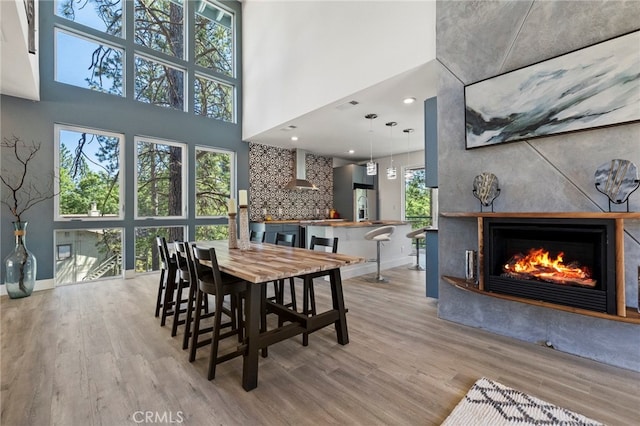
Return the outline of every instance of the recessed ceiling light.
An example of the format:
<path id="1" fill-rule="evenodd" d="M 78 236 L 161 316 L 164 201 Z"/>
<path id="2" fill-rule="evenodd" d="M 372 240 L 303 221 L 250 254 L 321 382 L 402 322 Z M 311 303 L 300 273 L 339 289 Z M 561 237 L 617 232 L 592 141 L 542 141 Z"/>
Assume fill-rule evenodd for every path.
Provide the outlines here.
<path id="1" fill-rule="evenodd" d="M 353 154 L 356 152 L 352 149 L 348 151 L 349 154 Z"/>
<path id="2" fill-rule="evenodd" d="M 298 141 L 298 137 L 296 136 L 292 136 L 291 139 L 293 141 Z"/>
<path id="3" fill-rule="evenodd" d="M 416 98 L 414 97 L 407 97 L 403 99 L 403 103 L 406 104 L 411 104 L 415 102 L 416 100 Z"/>

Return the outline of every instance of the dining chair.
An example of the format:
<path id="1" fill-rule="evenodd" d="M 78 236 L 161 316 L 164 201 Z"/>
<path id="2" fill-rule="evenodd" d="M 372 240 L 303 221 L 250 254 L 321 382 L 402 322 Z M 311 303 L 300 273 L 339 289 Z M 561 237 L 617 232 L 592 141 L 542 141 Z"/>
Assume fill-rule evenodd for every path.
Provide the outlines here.
<path id="1" fill-rule="evenodd" d="M 208 249 L 192 246 L 198 289 L 195 307 L 202 306 L 202 298 L 206 295 L 214 295 L 215 299 L 214 323 L 211 330 L 212 334 L 211 338 L 204 341 L 199 341 L 200 332 L 201 309 L 195 309 L 193 328 L 191 339 L 189 361 L 194 362 L 197 348 L 207 344 L 211 345 L 207 378 L 211 381 L 215 376 L 216 365 L 244 354 L 245 348 L 242 343 L 244 339 L 244 325 L 242 300 L 247 288 L 247 282 L 221 272 L 218 265 L 215 248 Z M 237 335 L 239 344 L 235 350 L 227 352 L 223 355 L 219 354 L 219 340 Z M 230 295 L 230 308 L 224 308 L 224 299 L 226 295 Z M 229 321 L 222 323 L 222 313 L 229 317 Z M 206 261 L 211 263 L 210 267 L 201 262 Z M 224 328 L 231 329 L 222 334 Z"/>
<path id="2" fill-rule="evenodd" d="M 266 235 L 266 231 L 257 231 L 251 230 L 250 233 L 250 241 L 264 243 Z"/>
<path id="3" fill-rule="evenodd" d="M 290 302 L 286 304 L 284 302 L 284 279 L 277 280 L 273 282 L 274 286 L 275 302 L 284 306 L 292 308 L 293 310 L 297 310 L 297 306 L 295 292 L 295 288 L 294 277 L 289 278 L 290 294 Z M 295 234 L 277 233 L 276 235 L 275 244 L 291 247 L 295 247 L 296 236 Z"/>
<path id="4" fill-rule="evenodd" d="M 313 273 L 302 276 L 303 280 L 303 304 L 302 313 L 308 315 L 316 315 L 316 310 L 315 295 L 313 279 L 321 277 L 328 276 L 331 272 L 323 271 Z M 314 250 L 318 247 L 323 249 L 330 248 L 332 253 L 337 253 L 338 245 L 338 237 L 330 238 L 312 236 L 310 242 L 309 250 Z M 308 333 L 303 333 L 303 346 L 308 346 Z"/>
<path id="5" fill-rule="evenodd" d="M 161 265 L 161 273 L 156 306 L 156 317 L 161 313 L 161 326 L 166 325 L 166 319 L 173 314 L 174 293 L 175 289 L 177 272 L 178 268 L 176 258 L 169 253 L 167 242 L 165 237 L 156 236 L 156 238 Z"/>

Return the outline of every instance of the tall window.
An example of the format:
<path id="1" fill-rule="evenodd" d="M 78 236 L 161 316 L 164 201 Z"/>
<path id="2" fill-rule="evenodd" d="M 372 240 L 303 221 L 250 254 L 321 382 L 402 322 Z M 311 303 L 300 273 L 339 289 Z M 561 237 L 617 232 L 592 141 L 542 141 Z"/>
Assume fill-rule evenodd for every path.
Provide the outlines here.
<path id="1" fill-rule="evenodd" d="M 425 182 L 425 171 L 423 167 L 418 168 L 407 168 L 404 175 L 409 177 L 405 179 L 405 216 L 404 220 L 411 222 L 413 230 L 430 225 L 431 216 L 430 211 L 430 201 L 431 193 L 430 188 L 426 187 Z"/>
<path id="2" fill-rule="evenodd" d="M 136 217 L 145 217 L 186 218 L 186 204 L 185 200 L 186 188 L 186 179 L 184 175 L 186 170 L 186 146 L 182 144 L 163 142 L 151 139 L 136 137 Z"/>
<path id="3" fill-rule="evenodd" d="M 126 86 L 133 87 L 132 94 L 135 100 L 161 107 L 176 109 L 229 122 L 236 121 L 236 99 L 235 86 L 238 82 L 235 70 L 235 50 L 234 15 L 220 4 L 210 0 L 133 0 L 133 13 L 127 14 L 125 5 L 132 5 L 121 0 L 57 0 L 55 10 L 56 53 L 55 76 L 56 81 L 110 94 L 127 96 Z M 125 63 L 126 49 L 133 45 L 133 61 Z M 126 21 L 133 22 L 133 31 L 128 35 L 124 30 Z M 190 6 L 194 8 L 191 23 L 188 18 Z M 134 75 L 134 81 L 126 81 L 126 75 Z M 194 41 L 193 45 L 187 44 L 191 34 Z"/>
<path id="4" fill-rule="evenodd" d="M 56 163 L 58 167 L 58 190 L 55 200 L 57 220 L 76 220 L 123 219 L 123 190 L 121 168 L 121 149 L 124 139 L 124 135 L 109 132 L 63 125 L 55 125 L 56 143 Z"/>
<path id="5" fill-rule="evenodd" d="M 233 178 L 235 175 L 235 156 L 233 152 L 217 150 L 211 148 L 197 147 L 195 151 L 195 175 L 196 183 L 195 187 L 196 213 L 196 217 L 223 217 L 227 215 L 227 202 L 231 195 L 235 193 Z"/>

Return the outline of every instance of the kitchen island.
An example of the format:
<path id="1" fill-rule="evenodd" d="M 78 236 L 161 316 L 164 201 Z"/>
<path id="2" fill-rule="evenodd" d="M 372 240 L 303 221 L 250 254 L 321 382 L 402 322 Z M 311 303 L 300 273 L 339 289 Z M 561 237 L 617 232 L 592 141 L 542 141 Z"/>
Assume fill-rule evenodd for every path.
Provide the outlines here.
<path id="1" fill-rule="evenodd" d="M 390 241 L 383 243 L 381 249 L 381 270 L 409 264 L 413 261 L 410 256 L 412 247 L 412 240 L 405 237 L 411 230 L 411 224 L 407 222 L 391 220 L 378 220 L 357 222 L 347 221 L 300 221 L 300 226 L 305 228 L 306 247 L 308 247 L 312 236 L 328 238 L 338 237 L 338 252 L 341 253 L 366 258 L 369 262 L 349 266 L 342 268 L 342 278 L 349 278 L 369 274 L 376 274 L 376 242 L 363 239 L 365 234 L 375 228 L 389 225 L 396 226 Z"/>

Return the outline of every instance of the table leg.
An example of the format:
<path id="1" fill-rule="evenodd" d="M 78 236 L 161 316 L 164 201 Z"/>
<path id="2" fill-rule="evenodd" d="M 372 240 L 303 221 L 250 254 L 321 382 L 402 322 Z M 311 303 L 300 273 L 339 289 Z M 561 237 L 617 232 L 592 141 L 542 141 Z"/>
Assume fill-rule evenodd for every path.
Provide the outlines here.
<path id="1" fill-rule="evenodd" d="M 333 309 L 337 310 L 339 314 L 339 318 L 335 323 L 336 334 L 338 343 L 344 345 L 349 342 L 346 318 L 346 312 L 344 302 L 340 270 L 341 269 L 337 268 L 331 271 L 330 279 L 333 305 Z"/>
<path id="2" fill-rule="evenodd" d="M 243 371 L 242 382 L 243 388 L 247 391 L 251 390 L 257 387 L 258 377 L 258 365 L 259 351 L 258 342 L 261 312 L 261 288 L 264 284 L 255 284 L 249 283 L 247 291 L 245 311 L 246 321 L 246 337 L 247 347 L 246 352 L 243 358 Z"/>

